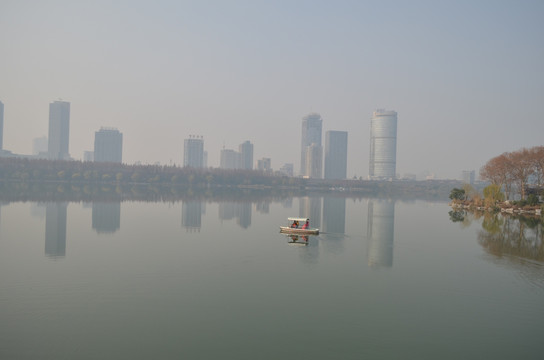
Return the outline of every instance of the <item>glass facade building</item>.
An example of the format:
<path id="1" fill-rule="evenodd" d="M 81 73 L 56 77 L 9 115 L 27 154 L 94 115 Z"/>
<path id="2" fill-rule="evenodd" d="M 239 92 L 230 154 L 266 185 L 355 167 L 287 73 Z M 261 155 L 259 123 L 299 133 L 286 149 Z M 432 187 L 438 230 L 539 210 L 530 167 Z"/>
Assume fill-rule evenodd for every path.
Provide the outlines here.
<path id="1" fill-rule="evenodd" d="M 48 144 L 48 153 L 50 159 L 61 160 L 67 160 L 70 158 L 69 153 L 69 132 L 70 110 L 70 103 L 63 101 L 57 101 L 50 103 L 49 110 L 49 121 Z"/>
<path id="2" fill-rule="evenodd" d="M 344 131 L 327 131 L 325 138 L 325 154 L 324 177 L 326 179 L 346 179 L 347 175 L 347 147 L 348 133 Z"/>
<path id="3" fill-rule="evenodd" d="M 184 167 L 200 168 L 204 167 L 204 159 L 203 136 L 190 136 L 190 138 L 184 140 Z"/>
<path id="4" fill-rule="evenodd" d="M 94 162 L 105 162 L 122 163 L 122 145 L 123 137 L 121 132 L 113 128 L 106 128 L 102 127 L 99 131 L 95 132 L 94 153 Z"/>
<path id="5" fill-rule="evenodd" d="M 310 145 L 314 144 L 320 148 L 323 146 L 321 141 L 322 135 L 322 119 L 320 115 L 316 113 L 312 113 L 302 118 L 302 126 L 301 149 L 301 159 L 300 174 L 303 175 L 310 176 L 310 172 L 314 172 L 312 171 L 308 172 L 307 159 L 307 155 L 308 149 Z M 322 166 L 321 165 L 319 170 L 320 174 Z"/>
<path id="6" fill-rule="evenodd" d="M 387 111 L 380 109 L 374 112 L 371 120 L 370 139 L 370 150 L 369 173 L 369 178 L 376 180 L 387 180 L 394 179 L 396 174 L 396 153 L 397 131 L 397 113 L 394 111 Z"/>

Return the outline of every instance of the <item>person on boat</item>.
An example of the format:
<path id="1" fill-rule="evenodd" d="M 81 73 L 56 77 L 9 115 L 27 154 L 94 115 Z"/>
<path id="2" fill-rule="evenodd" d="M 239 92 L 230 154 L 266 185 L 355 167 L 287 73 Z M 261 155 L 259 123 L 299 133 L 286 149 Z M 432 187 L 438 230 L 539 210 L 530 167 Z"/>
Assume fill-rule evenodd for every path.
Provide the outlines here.
<path id="1" fill-rule="evenodd" d="M 302 229 L 308 229 L 309 227 L 309 220 L 306 220 L 306 222 L 302 227 Z"/>
<path id="2" fill-rule="evenodd" d="M 299 223 L 297 223 L 299 222 L 295 220 L 291 226 L 291 228 L 298 228 Z"/>

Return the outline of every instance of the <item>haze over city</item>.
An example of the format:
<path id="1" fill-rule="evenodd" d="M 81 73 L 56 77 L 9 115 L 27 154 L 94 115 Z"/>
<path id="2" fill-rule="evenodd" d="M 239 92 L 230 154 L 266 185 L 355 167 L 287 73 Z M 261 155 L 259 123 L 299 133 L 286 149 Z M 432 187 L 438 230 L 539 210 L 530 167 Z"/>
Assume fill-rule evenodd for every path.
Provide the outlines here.
<path id="1" fill-rule="evenodd" d="M 504 152 L 542 144 L 544 128 L 540 106 L 544 92 L 544 3 L 537 1 L 408 1 L 312 1 L 144 2 L 1 1 L 0 6 L 0 99 L 4 104 L 4 149 L 23 154 L 32 154 L 32 139 L 48 135 L 49 104 L 60 98 L 71 103 L 69 155 L 82 160 L 84 151 L 93 149 L 94 133 L 102 127 L 117 127 L 123 134 L 123 162 L 183 164 L 183 140 L 191 135 L 203 135 L 209 166 L 218 167 L 221 148 L 237 149 L 246 139 L 254 143 L 254 158 L 270 157 L 274 170 L 289 162 L 300 167 L 301 119 L 311 112 L 322 115 L 323 131 L 336 130 L 349 132 L 347 176 L 368 176 L 370 121 L 373 111 L 381 107 L 398 112 L 397 173 L 432 173 L 441 178 L 459 178 L 463 170 L 478 170 L 490 158 Z"/>

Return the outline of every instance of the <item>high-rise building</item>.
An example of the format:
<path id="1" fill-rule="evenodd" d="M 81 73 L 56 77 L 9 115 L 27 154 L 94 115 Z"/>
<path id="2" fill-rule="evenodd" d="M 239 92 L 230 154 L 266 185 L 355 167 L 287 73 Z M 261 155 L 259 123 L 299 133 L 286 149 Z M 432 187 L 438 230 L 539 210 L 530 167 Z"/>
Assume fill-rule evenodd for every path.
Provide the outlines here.
<path id="1" fill-rule="evenodd" d="M 48 147 L 48 154 L 50 159 L 67 160 L 70 158 L 69 153 L 69 132 L 70 110 L 70 103 L 63 101 L 57 101 L 50 103 L 49 110 L 49 124 Z"/>
<path id="2" fill-rule="evenodd" d="M 474 185 L 475 177 L 475 171 L 473 170 L 464 170 L 462 173 L 462 179 L 463 183 L 472 185 L 473 183 Z"/>
<path id="3" fill-rule="evenodd" d="M 325 138 L 325 152 L 324 179 L 346 179 L 347 175 L 347 145 L 348 133 L 344 131 L 327 131 Z"/>
<path id="4" fill-rule="evenodd" d="M 0 100 L 0 150 L 4 149 L 3 148 L 3 134 L 4 116 L 4 105 Z"/>
<path id="5" fill-rule="evenodd" d="M 387 111 L 379 109 L 374 112 L 371 120 L 370 139 L 370 145 L 369 178 L 377 180 L 387 180 L 394 179 L 396 174 L 396 153 L 397 131 L 397 113 L 394 111 Z"/>
<path id="6" fill-rule="evenodd" d="M 220 168 L 225 169 L 240 169 L 241 167 L 241 154 L 231 149 L 222 149 L 220 153 Z"/>
<path id="7" fill-rule="evenodd" d="M 253 145 L 249 141 L 245 141 L 245 142 L 239 145 L 239 150 L 241 158 L 241 169 L 250 170 L 254 169 L 253 168 Z"/>
<path id="8" fill-rule="evenodd" d="M 271 172 L 272 171 L 271 164 L 271 158 L 263 158 L 258 160 L 257 161 L 257 169 L 261 171 L 267 172 Z"/>
<path id="9" fill-rule="evenodd" d="M 184 139 L 184 167 L 200 168 L 204 167 L 204 142 L 202 136 L 196 136 L 190 135 L 189 139 Z"/>
<path id="10" fill-rule="evenodd" d="M 122 139 L 123 137 L 121 132 L 114 128 L 108 128 L 102 127 L 99 131 L 95 132 L 94 153 L 94 162 L 107 162 L 122 163 Z"/>
<path id="11" fill-rule="evenodd" d="M 307 161 L 307 153 L 309 145 L 315 144 L 321 148 L 322 144 L 321 140 L 322 136 L 322 119 L 320 115 L 316 113 L 312 113 L 302 118 L 302 126 L 301 149 L 301 159 L 300 174 L 309 176 L 308 168 L 306 163 Z"/>
<path id="12" fill-rule="evenodd" d="M 322 155 L 323 153 L 322 146 L 315 144 L 317 143 L 313 143 L 307 147 L 306 152 L 306 169 L 305 173 L 307 177 L 318 179 L 322 178 L 322 163 L 323 165 Z"/>

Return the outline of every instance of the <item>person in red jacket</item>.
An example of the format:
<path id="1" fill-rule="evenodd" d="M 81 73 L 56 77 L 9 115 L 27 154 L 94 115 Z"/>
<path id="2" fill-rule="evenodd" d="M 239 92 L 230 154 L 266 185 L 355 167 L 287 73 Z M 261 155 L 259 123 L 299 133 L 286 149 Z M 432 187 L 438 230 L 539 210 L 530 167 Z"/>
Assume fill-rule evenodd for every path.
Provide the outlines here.
<path id="1" fill-rule="evenodd" d="M 307 218 L 306 222 L 302 227 L 302 229 L 308 229 L 309 227 L 309 221 Z"/>

